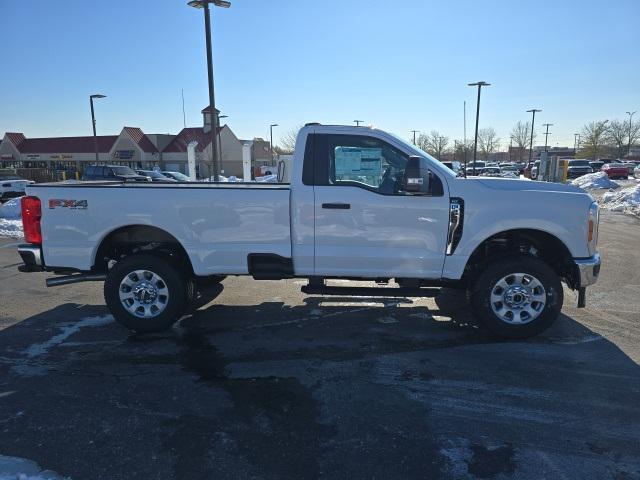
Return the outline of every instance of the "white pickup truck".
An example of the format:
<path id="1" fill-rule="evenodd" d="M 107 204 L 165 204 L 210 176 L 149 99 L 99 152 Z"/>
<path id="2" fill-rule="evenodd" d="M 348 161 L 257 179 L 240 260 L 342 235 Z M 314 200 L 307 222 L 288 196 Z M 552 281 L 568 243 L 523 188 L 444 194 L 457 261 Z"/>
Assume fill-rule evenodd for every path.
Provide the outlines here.
<path id="1" fill-rule="evenodd" d="M 31 184 L 22 202 L 25 244 L 17 248 L 25 264 L 21 270 L 47 270 L 63 276 L 48 279 L 48 286 L 84 281 L 104 281 L 104 300 L 118 322 L 135 331 L 166 330 L 186 312 L 197 282 L 218 282 L 227 275 L 249 275 L 257 279 L 308 278 L 302 292 L 313 294 L 421 296 L 430 288 L 444 286 L 468 289 L 474 313 L 493 333 L 510 338 L 526 337 L 543 331 L 557 318 L 563 303 L 562 281 L 579 292 L 579 306 L 584 306 L 586 287 L 596 282 L 601 265 L 597 249 L 599 210 L 591 197 L 580 189 L 566 185 L 500 178 L 462 178 L 416 147 L 378 128 L 309 124 L 298 133 L 290 184 L 224 183 L 127 183 L 109 182 Z M 330 287 L 325 279 L 375 280 L 382 283 L 394 278 L 399 287 L 369 288 Z"/>

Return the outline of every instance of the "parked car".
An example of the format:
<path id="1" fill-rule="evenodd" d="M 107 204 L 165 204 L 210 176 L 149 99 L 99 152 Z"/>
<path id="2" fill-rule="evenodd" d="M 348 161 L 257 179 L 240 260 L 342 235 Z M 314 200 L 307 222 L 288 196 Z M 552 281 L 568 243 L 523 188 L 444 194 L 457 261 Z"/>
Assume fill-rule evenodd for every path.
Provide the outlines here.
<path id="1" fill-rule="evenodd" d="M 634 174 L 634 170 L 637 165 L 635 163 L 631 162 L 623 162 L 622 164 L 627 167 L 629 176 Z"/>
<path id="2" fill-rule="evenodd" d="M 91 180 L 119 181 L 130 182 L 147 182 L 151 181 L 150 177 L 138 174 L 129 167 L 116 165 L 91 165 L 86 167 L 82 176 L 82 180 L 90 181 Z"/>
<path id="3" fill-rule="evenodd" d="M 578 159 L 574 160 L 569 160 L 568 162 L 567 177 L 570 179 L 574 179 L 586 174 L 593 173 L 594 171 L 590 164 L 589 160 L 583 160 Z"/>
<path id="4" fill-rule="evenodd" d="M 475 174 L 474 171 L 474 163 L 468 163 L 465 172 L 467 176 L 480 175 L 483 171 L 486 165 L 486 163 L 482 161 L 476 161 L 475 164 Z"/>
<path id="5" fill-rule="evenodd" d="M 603 166 L 601 170 L 605 172 L 609 178 L 614 179 L 628 179 L 629 171 L 627 166 L 623 164 L 617 163 L 608 163 Z"/>
<path id="6" fill-rule="evenodd" d="M 25 195 L 25 190 L 26 186 L 34 183 L 33 181 L 22 178 L 13 171 L 3 170 L 5 171 L 0 171 L 0 202 L 3 202 L 9 199 Z"/>
<path id="7" fill-rule="evenodd" d="M 148 189 L 139 183 L 90 185 L 55 183 L 28 186 L 22 204 L 25 243 L 17 248 L 28 270 L 48 270 L 58 275 L 46 279 L 50 286 L 87 281 L 104 281 L 105 301 L 116 320 L 132 330 L 146 332 L 169 329 L 196 299 L 195 281 L 214 283 L 229 275 L 248 275 L 257 280 L 309 278 L 302 292 L 315 295 L 376 295 L 369 287 L 327 286 L 326 279 L 395 280 L 401 287 L 385 287 L 378 295 L 419 297 L 430 293 L 421 286 L 455 286 L 469 290 L 473 311 L 494 334 L 510 338 L 525 338 L 546 330 L 560 314 L 563 302 L 563 282 L 579 292 L 579 306 L 584 306 L 585 288 L 597 281 L 601 260 L 597 251 L 598 207 L 589 194 L 575 186 L 499 178 L 460 178 L 432 157 L 398 137 L 370 127 L 309 125 L 299 130 L 290 185 L 258 184 L 248 185 L 201 183 L 191 189 L 176 183 Z"/>
<path id="8" fill-rule="evenodd" d="M 481 176 L 495 177 L 500 177 L 502 172 L 502 171 L 501 167 L 497 166 L 486 166 L 481 174 Z"/>
<path id="9" fill-rule="evenodd" d="M 174 171 L 162 171 L 161 173 L 167 177 L 171 178 L 179 182 L 190 182 L 192 181 L 189 176 L 186 175 L 180 172 Z"/>
<path id="10" fill-rule="evenodd" d="M 593 172 L 597 172 L 600 171 L 605 162 L 599 160 L 597 161 L 589 161 L 589 166 L 592 168 Z"/>
<path id="11" fill-rule="evenodd" d="M 159 172 L 151 170 L 134 170 L 138 175 L 145 176 L 151 178 L 151 182 L 176 182 L 176 180 L 172 178 L 166 176 Z"/>

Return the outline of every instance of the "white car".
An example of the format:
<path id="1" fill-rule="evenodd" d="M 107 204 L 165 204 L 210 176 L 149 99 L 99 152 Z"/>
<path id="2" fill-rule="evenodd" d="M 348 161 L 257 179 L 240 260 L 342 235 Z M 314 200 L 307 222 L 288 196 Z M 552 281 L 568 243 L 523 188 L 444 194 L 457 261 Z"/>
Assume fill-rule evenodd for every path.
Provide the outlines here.
<path id="1" fill-rule="evenodd" d="M 398 295 L 418 297 L 427 294 L 422 285 L 456 287 L 469 290 L 474 312 L 486 327 L 499 336 L 522 339 L 547 329 L 559 315 L 563 302 L 562 281 L 579 292 L 579 306 L 584 306 L 586 287 L 596 282 L 601 262 L 597 251 L 598 207 L 591 196 L 576 186 L 488 177 L 462 178 L 418 148 L 393 135 L 374 128 L 309 124 L 298 135 L 290 183 L 173 183 L 131 182 L 96 184 L 41 184 L 29 186 L 22 201 L 25 244 L 17 247 L 27 270 L 47 270 L 61 275 L 47 280 L 49 286 L 86 281 L 104 281 L 105 302 L 119 323 L 138 332 L 165 330 L 179 319 L 194 299 L 194 284 L 220 281 L 226 275 L 249 275 L 258 280 L 309 278 L 302 292 L 317 295 Z M 395 280 L 401 288 L 327 287 L 325 280 L 332 279 Z"/>
<path id="2" fill-rule="evenodd" d="M 4 172 L 0 171 L 0 201 L 4 202 L 6 200 L 25 195 L 25 187 L 34 183 L 33 181 L 24 179 L 14 173 Z"/>

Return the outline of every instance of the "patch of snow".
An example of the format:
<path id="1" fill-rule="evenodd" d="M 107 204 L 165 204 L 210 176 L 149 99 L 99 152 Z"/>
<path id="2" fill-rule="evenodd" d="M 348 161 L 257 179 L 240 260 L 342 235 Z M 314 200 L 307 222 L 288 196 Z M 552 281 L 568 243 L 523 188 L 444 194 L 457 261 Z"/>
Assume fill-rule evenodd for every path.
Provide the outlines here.
<path id="1" fill-rule="evenodd" d="M 587 174 L 577 178 L 571 182 L 572 185 L 577 186 L 583 189 L 616 189 L 620 187 L 619 184 L 611 180 L 605 172 L 594 172 L 596 173 Z"/>
<path id="2" fill-rule="evenodd" d="M 603 196 L 600 202 L 601 206 L 606 209 L 617 212 L 622 212 L 640 216 L 640 185 L 635 185 L 616 191 L 607 192 Z"/>
<path id="3" fill-rule="evenodd" d="M 277 183 L 277 175 L 265 175 L 260 177 L 256 177 L 256 182 L 263 183 Z"/>
<path id="4" fill-rule="evenodd" d="M 88 327 L 98 327 L 113 322 L 114 318 L 110 315 L 103 316 L 91 317 L 84 318 L 74 324 L 68 325 L 62 327 L 62 332 L 55 336 L 44 342 L 31 345 L 23 352 L 30 358 L 36 357 L 47 353 L 52 348 L 62 343 L 72 335 L 78 332 L 81 328 Z"/>
<path id="5" fill-rule="evenodd" d="M 14 198 L 9 200 L 0 206 L 0 218 L 17 220 L 15 219 L 21 219 L 21 205 L 20 198 Z"/>
<path id="6" fill-rule="evenodd" d="M 69 477 L 63 477 L 50 470 L 43 470 L 33 461 L 17 457 L 0 456 L 0 480 L 65 480 Z"/>
<path id="7" fill-rule="evenodd" d="M 23 226 L 21 220 L 8 220 L 0 217 L 0 236 L 16 238 L 23 238 Z"/>

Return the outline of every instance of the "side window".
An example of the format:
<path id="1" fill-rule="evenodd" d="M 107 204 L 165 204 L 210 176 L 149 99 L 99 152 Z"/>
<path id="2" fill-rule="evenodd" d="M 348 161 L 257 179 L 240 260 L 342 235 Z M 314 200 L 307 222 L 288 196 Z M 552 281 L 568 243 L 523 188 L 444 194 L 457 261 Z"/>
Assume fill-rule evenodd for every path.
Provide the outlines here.
<path id="1" fill-rule="evenodd" d="M 409 156 L 384 141 L 371 137 L 356 135 L 346 135 L 332 134 L 323 136 L 322 141 L 316 141 L 317 154 L 315 160 L 324 167 L 323 176 L 327 179 L 326 183 L 317 181 L 319 175 L 316 174 L 316 184 L 341 185 L 355 186 L 385 195 L 408 195 L 413 194 L 405 190 L 405 171 L 408 162 Z M 442 182 L 435 173 L 429 172 L 429 191 L 427 195 L 439 196 L 443 194 Z"/>
<path id="2" fill-rule="evenodd" d="M 96 175 L 95 174 L 95 167 L 93 166 L 87 166 L 85 170 L 85 174 L 87 177 Z"/>

